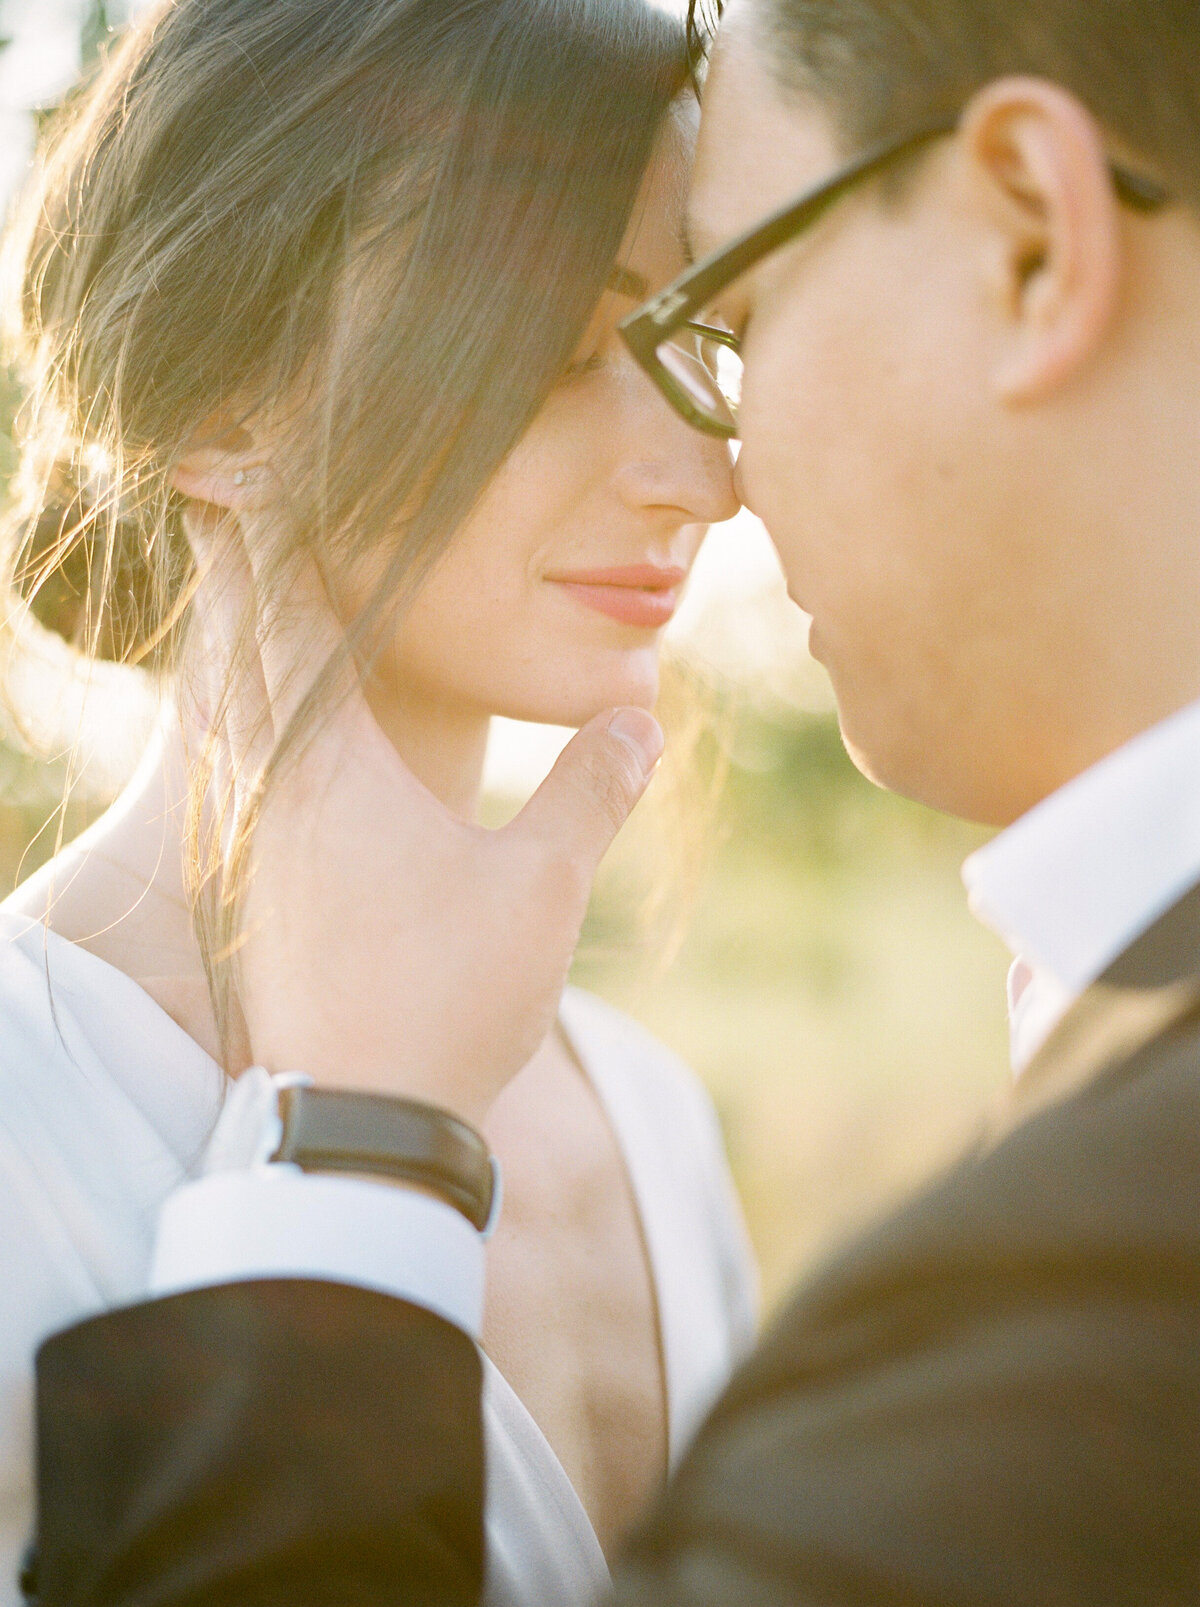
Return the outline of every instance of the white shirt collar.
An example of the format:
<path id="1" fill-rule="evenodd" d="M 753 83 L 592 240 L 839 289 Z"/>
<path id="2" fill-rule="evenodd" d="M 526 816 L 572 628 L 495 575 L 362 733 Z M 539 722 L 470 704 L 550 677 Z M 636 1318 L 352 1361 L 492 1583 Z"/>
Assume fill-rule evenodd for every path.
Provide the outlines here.
<path id="1" fill-rule="evenodd" d="M 1071 1003 L 1126 948 L 1200 878 L 1200 705 L 1197 701 L 1138 736 L 1054 793 L 967 860 L 962 870 L 972 912 L 1001 936 L 1029 969 L 1029 978 L 1015 968 L 1009 1001 L 1014 1067 L 1021 1070 Z"/>

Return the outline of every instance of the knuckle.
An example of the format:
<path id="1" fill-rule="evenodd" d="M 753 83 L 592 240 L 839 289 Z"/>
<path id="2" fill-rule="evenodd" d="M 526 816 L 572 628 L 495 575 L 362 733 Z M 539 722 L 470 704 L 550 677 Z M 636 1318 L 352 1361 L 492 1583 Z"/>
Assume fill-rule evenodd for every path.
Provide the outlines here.
<path id="1" fill-rule="evenodd" d="M 581 782 L 591 800 L 609 826 L 615 831 L 623 825 L 640 790 L 640 778 L 635 776 L 635 760 L 623 743 L 614 740 L 606 744 L 603 754 L 595 753 L 589 754 L 582 768 Z"/>

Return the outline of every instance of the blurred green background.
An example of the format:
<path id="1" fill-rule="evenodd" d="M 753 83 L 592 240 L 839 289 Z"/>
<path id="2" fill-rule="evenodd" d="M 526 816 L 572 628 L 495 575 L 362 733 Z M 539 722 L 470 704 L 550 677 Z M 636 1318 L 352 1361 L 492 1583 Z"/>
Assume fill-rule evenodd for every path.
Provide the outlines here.
<path id="1" fill-rule="evenodd" d="M 873 788 L 849 765 L 831 715 L 771 721 L 749 709 L 742 714 L 733 753 L 753 737 L 755 768 L 734 764 L 723 800 L 716 843 L 681 948 L 665 971 L 632 943 L 580 961 L 576 979 L 628 1009 L 697 1068 L 716 1100 L 761 1269 L 768 1309 L 791 1282 L 842 1237 L 912 1189 L 961 1150 L 1008 1079 L 1004 984 L 1008 960 L 1001 944 L 968 915 L 959 871 L 962 860 L 984 835 Z"/>
<path id="2" fill-rule="evenodd" d="M 781 597 L 734 602 L 720 622 L 723 647 L 705 669 L 723 713 L 720 736 L 701 740 L 708 767 L 727 760 L 729 775 L 716 816 L 703 830 L 709 846 L 681 944 L 667 964 L 661 942 L 646 941 L 633 887 L 671 884 L 676 844 L 670 832 L 635 831 L 616 875 L 601 881 L 575 978 L 632 1012 L 697 1068 L 718 1103 L 770 1307 L 792 1279 L 842 1237 L 947 1162 L 971 1136 L 1007 1078 L 1003 948 L 967 912 L 958 868 L 984 834 L 878 791 L 856 774 L 844 753 L 826 694 L 812 695 L 819 673 L 806 658 L 798 667 L 794 626 L 787 622 L 777 657 L 791 656 L 790 693 L 775 674 L 740 679 L 729 636 L 763 647 L 765 619 L 778 629 Z M 0 892 L 49 852 L 54 832 L 36 835 L 52 812 L 61 772 L 30 757 L 13 730 L 0 724 Z M 10 421 L 19 396 L 13 374 L 0 369 L 0 496 L 15 465 Z M 105 8 L 93 3 L 82 18 L 84 60 L 104 36 Z M 105 801 L 77 799 L 66 822 L 72 832 Z M 705 631 L 695 631 L 695 650 L 705 655 Z"/>

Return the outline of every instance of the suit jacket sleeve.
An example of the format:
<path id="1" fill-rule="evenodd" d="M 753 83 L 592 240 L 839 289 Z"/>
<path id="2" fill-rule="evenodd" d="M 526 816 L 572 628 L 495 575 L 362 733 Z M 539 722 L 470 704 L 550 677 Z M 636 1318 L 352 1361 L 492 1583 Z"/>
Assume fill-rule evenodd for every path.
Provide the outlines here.
<path id="1" fill-rule="evenodd" d="M 785 1315 L 722 1401 L 617 1576 L 617 1607 L 1180 1607 L 1200 1600 L 1200 1050 L 1193 1039 L 1164 1049 L 1026 1124 L 988 1156 L 964 1167 L 835 1262 Z M 482 1471 L 478 1358 L 469 1341 L 428 1314 L 381 1296 L 321 1285 L 277 1284 L 202 1291 L 98 1319 L 48 1343 L 40 1363 L 41 1597 L 47 1607 L 200 1607 L 474 1601 L 482 1575 Z"/>
<path id="2" fill-rule="evenodd" d="M 267 1607 L 347 1607 L 358 1602 L 474 1607 L 481 1591 L 483 1570 L 483 1464 L 479 1354 L 466 1334 L 423 1309 L 360 1288 L 283 1279 L 206 1289 L 118 1310 L 49 1339 L 38 1356 L 38 1529 L 34 1596 L 45 1607 Z"/>
<path id="3" fill-rule="evenodd" d="M 992 1152 L 959 1170 L 832 1265 L 785 1315 L 722 1401 L 618 1575 L 619 1607 L 1126 1607 L 1177 1607 L 1200 1601 L 1200 1053 L 1194 1040 L 1167 1048 L 1020 1128 Z"/>

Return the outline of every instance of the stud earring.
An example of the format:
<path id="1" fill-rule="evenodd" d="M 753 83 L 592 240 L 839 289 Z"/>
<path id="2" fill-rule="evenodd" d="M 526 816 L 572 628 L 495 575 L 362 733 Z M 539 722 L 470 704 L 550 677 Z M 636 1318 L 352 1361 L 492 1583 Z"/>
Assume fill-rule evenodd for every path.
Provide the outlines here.
<path id="1" fill-rule="evenodd" d="M 234 486 L 240 486 L 244 485 L 246 478 L 245 471 L 240 469 L 235 472 L 233 479 Z"/>

